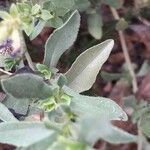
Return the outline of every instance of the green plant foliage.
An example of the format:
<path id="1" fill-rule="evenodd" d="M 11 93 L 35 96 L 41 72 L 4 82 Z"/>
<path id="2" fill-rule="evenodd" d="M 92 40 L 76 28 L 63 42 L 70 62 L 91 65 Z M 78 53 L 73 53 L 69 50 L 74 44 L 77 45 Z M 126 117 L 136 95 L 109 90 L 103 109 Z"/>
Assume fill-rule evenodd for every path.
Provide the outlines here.
<path id="1" fill-rule="evenodd" d="M 122 0 L 102 0 L 102 2 L 111 6 L 112 7 L 116 8 L 120 8 L 122 6 L 123 2 Z"/>
<path id="2" fill-rule="evenodd" d="M 66 74 L 67 80 L 68 78 L 68 83 L 69 87 L 80 93 L 87 90 L 91 88 L 94 83 L 96 79 L 97 74 L 98 74 L 101 67 L 106 60 L 107 60 L 112 49 L 114 44 L 114 41 L 112 40 L 106 40 L 106 41 L 91 48 L 90 48 L 84 52 L 79 56 L 78 57 L 69 70 Z"/>
<path id="3" fill-rule="evenodd" d="M 75 11 L 62 27 L 61 27 L 54 31 L 54 32 L 48 39 L 45 46 L 45 52 L 44 63 L 45 65 L 54 67 L 56 66 L 58 61 L 60 57 L 74 42 L 77 36 L 79 28 L 80 20 L 79 12 Z"/>
<path id="4" fill-rule="evenodd" d="M 20 74 L 16 75 L 7 79 L 2 80 L 1 83 L 3 88 L 6 93 L 13 96 L 13 97 L 20 98 L 37 98 L 44 99 L 52 95 L 52 87 L 44 82 L 42 78 L 36 75 L 30 74 Z"/>
<path id="5" fill-rule="evenodd" d="M 84 141 L 90 145 L 94 145 L 99 139 L 102 139 L 110 143 L 120 144 L 123 143 L 136 142 L 137 140 L 137 136 L 135 136 L 124 131 L 114 126 L 104 119 L 100 118 L 96 118 L 90 117 L 92 118 L 86 117 L 88 118 L 84 118 L 84 120 L 82 120 L 81 132 L 80 139 Z M 94 121 L 94 125 L 93 123 Z"/>
<path id="6" fill-rule="evenodd" d="M 13 116 L 13 115 L 4 104 L 0 103 L 0 120 L 7 122 L 14 122 L 18 120 Z"/>
<path id="7" fill-rule="evenodd" d="M 118 105 L 113 101 L 109 99 L 101 97 L 96 97 L 86 96 L 78 94 L 71 89 L 67 87 L 64 87 L 64 89 L 66 92 L 67 93 L 74 97 L 73 98 L 71 102 L 70 107 L 71 111 L 78 116 L 82 116 L 80 117 L 87 116 L 105 116 L 109 120 L 122 120 L 126 121 L 127 120 L 127 116 L 125 112 L 121 109 L 119 105 Z"/>
<path id="8" fill-rule="evenodd" d="M 101 30 L 102 24 L 101 16 L 97 13 L 90 13 L 90 7 L 92 1 L 86 0 L 50 0 L 42 1 L 32 0 L 32 1 L 21 2 L 12 5 L 9 12 L 0 12 L 3 20 L 0 23 L 0 31 L 4 31 L 5 35 L 0 36 L 0 39 L 5 40 L 15 31 L 19 33 L 23 31 L 33 40 L 42 30 L 46 26 L 57 27 L 48 39 L 45 46 L 45 54 L 43 63 L 37 63 L 33 64 L 32 60 L 26 50 L 25 42 L 22 34 L 19 34 L 21 41 L 21 52 L 23 49 L 23 55 L 16 59 L 10 56 L 5 58 L 6 55 L 1 55 L 0 67 L 6 66 L 2 72 L 8 74 L 5 76 L 1 76 L 1 92 L 6 94 L 6 96 L 0 104 L 0 120 L 2 121 L 0 124 L 0 143 L 15 145 L 17 150 L 92 150 L 95 143 L 100 139 L 116 144 L 133 142 L 137 142 L 137 136 L 128 133 L 118 128 L 111 124 L 111 120 L 120 120 L 125 121 L 128 119 L 127 115 L 119 105 L 108 98 L 100 97 L 95 97 L 78 94 L 82 92 L 90 89 L 95 81 L 99 71 L 108 58 L 115 42 L 111 39 L 105 41 L 88 49 L 79 56 L 68 71 L 63 75 L 56 67 L 59 60 L 63 53 L 73 45 L 77 37 L 80 24 L 80 17 L 79 12 L 74 8 L 78 8 L 81 10 L 89 9 L 86 13 L 88 13 L 88 22 L 90 34 L 97 39 L 101 38 L 102 34 Z M 133 116 L 133 120 L 140 122 L 140 126 L 141 130 L 144 134 L 149 133 L 148 121 L 149 117 L 141 118 L 142 115 L 148 114 L 146 104 L 140 106 L 140 111 Z M 116 3 L 112 3 L 112 1 L 108 0 L 104 3 L 110 4 L 114 7 L 118 7 Z M 25 56 L 26 57 L 29 67 L 23 63 Z M 94 12 L 97 10 L 94 4 L 93 8 Z M 6 69 L 14 72 L 10 73 Z M 99 3 L 98 1 L 94 1 L 95 3 Z M 19 119 L 17 120 L 14 116 L 15 116 Z"/>
<path id="9" fill-rule="evenodd" d="M 46 24 L 46 22 L 42 20 L 39 20 L 39 21 L 35 27 L 34 28 L 31 34 L 30 35 L 30 39 L 32 40 L 38 36 L 41 32 Z"/>
<path id="10" fill-rule="evenodd" d="M 23 115 L 26 115 L 28 110 L 29 104 L 31 100 L 27 99 L 19 99 L 15 98 L 12 96 L 7 96 L 3 102 L 4 105 L 8 108 L 12 110 L 14 110 L 15 113 Z"/>
<path id="11" fill-rule="evenodd" d="M 35 122 L 14 122 L 12 123 L 1 123 L 0 126 L 0 143 L 6 143 L 14 145 L 20 147 L 27 147 L 41 140 L 50 137 L 48 136 L 53 136 L 54 133 L 55 135 L 55 131 L 48 129 L 47 129 L 43 123 Z"/>
<path id="12" fill-rule="evenodd" d="M 149 117 L 150 113 L 150 112 L 145 115 L 143 115 L 140 121 L 140 128 L 143 134 L 144 133 L 149 139 L 150 137 L 150 115 Z"/>
<path id="13" fill-rule="evenodd" d="M 102 24 L 103 26 L 101 15 L 100 17 L 99 13 L 95 13 L 97 12 L 93 13 L 92 13 L 88 15 L 88 20 L 87 18 L 88 24 L 88 29 L 90 34 L 96 39 L 101 39 L 102 35 Z"/>

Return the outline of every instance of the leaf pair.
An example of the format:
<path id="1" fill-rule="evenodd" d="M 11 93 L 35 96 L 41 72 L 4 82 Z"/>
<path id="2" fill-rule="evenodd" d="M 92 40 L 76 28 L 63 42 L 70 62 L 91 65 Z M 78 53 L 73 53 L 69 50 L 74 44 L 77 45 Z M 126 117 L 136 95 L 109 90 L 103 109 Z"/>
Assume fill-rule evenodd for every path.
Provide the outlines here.
<path id="1" fill-rule="evenodd" d="M 87 50 L 79 56 L 73 64 L 72 66 L 66 74 L 69 84 L 69 86 L 77 92 L 82 92 L 91 88 L 96 79 L 96 77 L 101 67 L 106 60 L 107 60 L 110 53 L 112 49 L 114 44 L 114 40 L 106 40 L 106 41 L 91 48 Z M 58 61 L 61 56 L 74 42 L 77 36 L 78 31 L 80 22 L 80 18 L 79 14 L 76 10 L 68 20 L 63 26 L 55 30 L 54 32 L 49 38 L 46 43 L 45 50 L 44 64 L 50 67 L 54 67 L 57 65 Z"/>

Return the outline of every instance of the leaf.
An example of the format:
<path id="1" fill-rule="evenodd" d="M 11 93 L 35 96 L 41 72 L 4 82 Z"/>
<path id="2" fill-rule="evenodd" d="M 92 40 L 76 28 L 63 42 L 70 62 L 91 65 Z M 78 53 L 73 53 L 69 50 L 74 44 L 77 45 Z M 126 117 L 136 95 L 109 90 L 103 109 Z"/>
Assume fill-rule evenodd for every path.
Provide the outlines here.
<path id="1" fill-rule="evenodd" d="M 11 19 L 11 16 L 8 12 L 4 11 L 0 11 L 0 18 L 4 19 L 2 20 Z"/>
<path id="2" fill-rule="evenodd" d="M 84 11 L 88 9 L 90 6 L 90 2 L 87 0 L 75 0 L 75 4 L 74 7 L 75 11 L 76 9 L 80 11 Z"/>
<path id="3" fill-rule="evenodd" d="M 10 123 L 1 123 L 0 126 L 0 143 L 2 143 L 14 145 L 20 147 L 26 147 L 31 145 L 37 142 L 50 136 L 54 134 L 54 131 L 46 128 L 44 124 L 39 122 L 14 122 Z"/>
<path id="4" fill-rule="evenodd" d="M 30 40 L 32 40 L 38 36 L 41 32 L 46 24 L 46 22 L 42 20 L 39 20 L 38 24 L 35 26 L 31 34 L 30 35 Z"/>
<path id="5" fill-rule="evenodd" d="M 150 138 L 150 110 L 149 108 L 149 113 L 145 114 L 141 116 L 140 126 L 140 130 L 149 138 Z"/>
<path id="6" fill-rule="evenodd" d="M 128 26 L 128 22 L 123 18 L 119 18 L 121 19 L 117 22 L 116 26 L 116 30 L 125 30 Z"/>
<path id="7" fill-rule="evenodd" d="M 96 39 L 101 39 L 102 35 L 102 24 L 103 26 L 101 15 L 97 13 L 93 13 L 88 15 L 88 21 L 87 19 L 88 25 L 88 30 L 91 35 Z"/>
<path id="8" fill-rule="evenodd" d="M 45 46 L 45 51 L 44 64 L 48 66 L 56 66 L 59 59 L 64 52 L 72 45 L 75 40 L 76 39 L 79 28 L 80 20 L 80 16 L 78 12 L 76 10 L 66 22 L 64 25 L 54 31 L 54 32 L 48 39 Z"/>
<path id="9" fill-rule="evenodd" d="M 52 87 L 44 82 L 42 78 L 36 75 L 29 73 L 25 73 L 23 74 L 18 74 L 14 76 L 7 79 L 5 79 L 1 80 L 2 87 L 5 92 L 10 95 L 11 95 L 16 98 L 36 98 L 45 99 L 52 95 Z"/>
<path id="10" fill-rule="evenodd" d="M 76 93 L 71 89 L 65 86 L 63 88 L 65 92 L 69 95 L 73 97 L 71 101 L 70 108 L 72 112 L 78 116 L 82 117 L 87 116 L 101 116 L 107 118 L 109 120 L 121 120 L 126 121 L 128 118 L 126 114 L 118 104 L 111 100 L 107 98 L 101 97 L 96 97 L 86 96 Z"/>
<path id="11" fill-rule="evenodd" d="M 56 7 L 61 8 L 67 8 L 71 9 L 72 8 L 74 4 L 74 0 L 62 0 L 64 1 L 60 0 L 50 0 Z"/>
<path id="12" fill-rule="evenodd" d="M 110 81 L 108 82 L 120 79 L 122 76 L 122 74 L 120 73 L 109 73 L 104 71 L 103 70 L 100 74 L 103 80 L 108 81 L 106 82 Z"/>
<path id="13" fill-rule="evenodd" d="M 0 102 L 0 120 L 7 122 L 13 122 L 11 121 L 15 122 L 13 121 L 18 121 L 8 109 L 5 105 Z"/>
<path id="14" fill-rule="evenodd" d="M 52 16 L 49 11 L 45 10 L 42 10 L 41 13 L 41 18 L 45 21 L 49 20 L 49 19 L 53 18 L 53 14 Z"/>
<path id="15" fill-rule="evenodd" d="M 46 24 L 46 26 L 56 28 L 58 28 L 63 25 L 63 20 L 59 17 L 55 17 L 49 20 L 48 21 Z"/>
<path id="16" fill-rule="evenodd" d="M 28 110 L 29 104 L 29 99 L 19 99 L 15 98 L 12 96 L 7 96 L 3 102 L 4 105 L 8 108 L 14 110 L 15 113 L 23 115 L 26 115 Z"/>
<path id="17" fill-rule="evenodd" d="M 41 6 L 37 4 L 35 4 L 32 8 L 31 12 L 33 16 L 34 15 L 35 15 L 39 13 L 41 8 Z"/>
<path id="18" fill-rule="evenodd" d="M 17 150 L 47 150 L 47 149 L 51 144 L 52 146 L 52 143 L 56 141 L 56 134 L 54 134 L 48 137 L 44 138 L 41 140 L 27 147 L 19 149 Z"/>
<path id="19" fill-rule="evenodd" d="M 92 146 L 100 139 L 102 139 L 110 143 L 117 144 L 128 143 L 133 142 L 137 142 L 137 136 L 130 134 L 112 125 L 109 121 L 104 119 L 100 117 L 96 118 L 92 117 L 91 118 L 87 117 L 82 120 L 81 129 L 80 140 L 82 139 L 87 143 Z"/>
<path id="20" fill-rule="evenodd" d="M 148 60 L 145 60 L 142 65 L 140 69 L 137 74 L 137 76 L 143 76 L 149 73 L 150 69 L 150 64 L 149 66 Z"/>
<path id="21" fill-rule="evenodd" d="M 111 6 L 112 7 L 117 8 L 121 8 L 123 4 L 123 1 L 121 0 L 103 0 L 102 2 L 106 4 Z"/>
<path id="22" fill-rule="evenodd" d="M 113 47 L 114 43 L 114 41 L 112 40 L 107 40 L 103 42 L 91 48 L 90 48 L 77 57 L 76 61 L 73 64 L 71 68 L 67 71 L 66 75 L 68 82 L 68 86 L 77 92 L 80 93 L 84 91 L 89 90 L 92 86 L 96 79 L 96 77 L 100 70 L 102 66 L 108 58 L 111 51 Z"/>

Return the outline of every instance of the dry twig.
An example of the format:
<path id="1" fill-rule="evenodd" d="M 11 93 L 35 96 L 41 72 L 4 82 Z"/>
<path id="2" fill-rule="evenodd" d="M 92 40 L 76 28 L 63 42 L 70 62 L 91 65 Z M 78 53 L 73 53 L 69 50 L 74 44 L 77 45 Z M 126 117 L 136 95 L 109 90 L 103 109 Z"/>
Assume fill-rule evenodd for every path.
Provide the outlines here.
<path id="1" fill-rule="evenodd" d="M 132 81 L 133 91 L 135 94 L 138 90 L 137 82 L 135 73 L 133 68 L 132 65 L 128 51 L 128 50 L 125 39 L 123 31 L 119 30 L 121 31 L 118 31 L 118 33 L 119 35 L 122 48 L 125 58 L 125 60 L 127 64 L 129 72 L 132 78 Z M 116 9 L 112 7 L 111 6 L 111 10 L 113 15 L 116 20 L 119 20 L 120 18 Z"/>

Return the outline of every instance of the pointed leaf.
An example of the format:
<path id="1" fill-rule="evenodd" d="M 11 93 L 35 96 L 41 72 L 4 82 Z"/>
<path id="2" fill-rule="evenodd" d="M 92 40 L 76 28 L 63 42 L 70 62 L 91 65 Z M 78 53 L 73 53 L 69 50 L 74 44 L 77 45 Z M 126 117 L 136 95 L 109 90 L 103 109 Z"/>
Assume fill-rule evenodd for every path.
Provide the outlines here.
<path id="1" fill-rule="evenodd" d="M 114 126 L 107 120 L 100 118 L 95 118 L 91 117 L 90 119 L 89 117 L 82 120 L 81 129 L 81 133 L 80 138 L 84 140 L 88 144 L 93 146 L 99 139 L 102 139 L 110 143 L 117 144 L 128 143 L 132 142 L 136 142 L 137 140 L 137 136 L 130 134 L 127 132 L 123 131 L 123 130 L 118 128 Z"/>
<path id="2" fill-rule="evenodd" d="M 20 147 L 24 147 L 29 146 L 49 136 L 54 134 L 54 131 L 46 128 L 44 124 L 43 123 L 35 122 L 18 122 L 14 123 L 15 122 L 11 123 L 1 123 L 0 126 L 0 143 L 4 143 L 14 145 Z"/>
<path id="3" fill-rule="evenodd" d="M 66 22 L 64 25 L 54 31 L 54 32 L 48 39 L 46 43 L 45 50 L 44 64 L 48 66 L 56 66 L 58 61 L 61 56 L 74 42 L 77 36 L 77 35 L 79 28 L 80 20 L 80 16 L 78 12 L 76 10 Z"/>
<path id="4" fill-rule="evenodd" d="M 8 109 L 5 105 L 0 102 L 0 120 L 7 122 L 14 121 L 12 122 L 17 121 L 18 121 Z"/>
<path id="5" fill-rule="evenodd" d="M 36 26 L 34 28 L 31 34 L 30 35 L 30 39 L 32 40 L 38 36 L 44 27 L 46 23 L 45 21 L 41 20 L 40 20 Z"/>
<path id="6" fill-rule="evenodd" d="M 114 43 L 114 41 L 112 40 L 106 40 L 106 41 L 91 48 L 90 48 L 84 52 L 80 55 L 78 57 L 66 74 L 67 79 L 68 79 L 68 86 L 77 92 L 81 93 L 82 92 L 90 89 L 95 81 L 98 73 L 102 66 L 108 58 L 111 51 L 113 47 Z"/>
<path id="7" fill-rule="evenodd" d="M 43 80 L 44 79 L 39 76 L 29 73 L 26 73 L 22 74 L 18 74 L 14 76 L 7 79 L 5 79 L 1 80 L 2 87 L 5 92 L 10 95 L 11 95 L 16 98 L 36 98 L 45 99 L 52 95 L 52 87 L 44 82 Z"/>
<path id="8" fill-rule="evenodd" d="M 107 118 L 109 120 L 121 120 L 126 121 L 128 118 L 126 114 L 118 104 L 111 100 L 107 98 L 102 97 L 98 97 L 86 96 L 76 93 L 69 88 L 65 86 L 63 88 L 67 94 L 73 97 L 71 101 L 70 108 L 72 112 L 76 114 L 76 115 L 81 117 L 88 116 L 101 116 Z"/>

